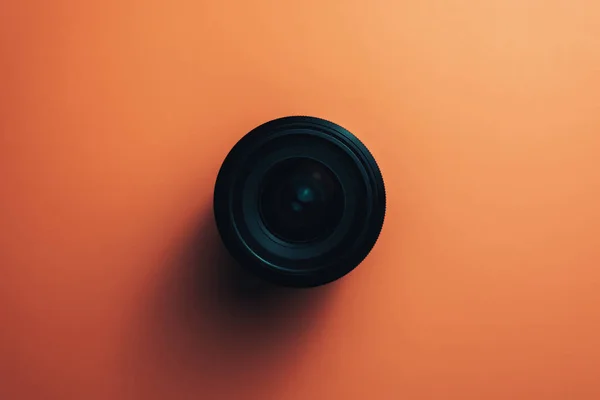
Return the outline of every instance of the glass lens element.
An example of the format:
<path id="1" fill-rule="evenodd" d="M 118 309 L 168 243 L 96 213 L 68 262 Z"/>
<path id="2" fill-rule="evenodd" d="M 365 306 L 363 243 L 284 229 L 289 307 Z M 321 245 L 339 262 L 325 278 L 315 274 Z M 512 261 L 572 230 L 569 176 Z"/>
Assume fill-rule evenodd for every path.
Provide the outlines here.
<path id="1" fill-rule="evenodd" d="M 344 210 L 344 196 L 342 187 L 334 173 L 322 163 L 309 158 L 291 158 L 277 164 L 269 170 L 264 179 L 260 197 L 260 208 L 263 221 L 269 231 L 281 239 L 290 242 L 309 242 L 329 236 L 335 229 L 341 220 Z"/>

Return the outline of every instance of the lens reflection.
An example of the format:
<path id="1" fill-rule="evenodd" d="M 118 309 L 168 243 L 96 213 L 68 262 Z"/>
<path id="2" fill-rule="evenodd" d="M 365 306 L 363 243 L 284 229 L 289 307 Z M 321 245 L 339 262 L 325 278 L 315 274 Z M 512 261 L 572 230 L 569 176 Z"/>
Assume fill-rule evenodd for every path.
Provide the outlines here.
<path id="1" fill-rule="evenodd" d="M 315 160 L 306 158 L 292 158 L 277 164 L 267 173 L 263 182 L 260 201 L 261 216 L 265 225 L 273 234 L 286 241 L 293 242 L 308 242 L 323 238 L 331 234 L 340 221 L 344 210 L 344 200 L 342 187 L 334 173 L 323 164 Z"/>

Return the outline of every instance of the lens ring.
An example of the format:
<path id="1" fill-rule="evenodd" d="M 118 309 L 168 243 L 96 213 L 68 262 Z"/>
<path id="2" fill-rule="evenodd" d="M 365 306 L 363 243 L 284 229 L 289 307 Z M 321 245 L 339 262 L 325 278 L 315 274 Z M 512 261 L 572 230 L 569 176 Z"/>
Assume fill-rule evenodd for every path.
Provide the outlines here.
<path id="1" fill-rule="evenodd" d="M 314 117 L 285 117 L 268 122 L 254 129 L 240 140 L 228 154 L 218 174 L 214 196 L 214 209 L 217 226 L 226 247 L 242 266 L 262 277 L 277 284 L 296 287 L 308 287 L 322 285 L 340 278 L 354 269 L 368 254 L 374 245 L 382 228 L 385 214 L 385 191 L 382 175 L 371 153 L 354 135 L 334 123 Z M 273 166 L 294 158 L 314 161 L 330 170 L 338 181 L 342 198 L 341 217 L 332 219 L 329 225 L 323 221 L 319 224 L 318 218 L 296 219 L 291 218 L 290 207 L 283 214 L 275 212 L 266 219 L 263 204 L 261 212 L 261 195 L 265 195 L 265 185 Z M 281 198 L 309 202 L 314 200 L 319 187 L 300 192 L 290 189 L 283 177 L 283 187 L 289 188 Z M 318 216 L 326 210 L 333 210 L 325 200 L 307 215 Z M 268 233 L 278 229 L 294 231 L 297 235 L 281 234 L 277 237 Z M 271 205 L 278 197 L 274 188 L 271 192 Z M 301 183 L 310 184 L 316 183 L 305 177 Z M 283 201 L 289 206 L 293 207 L 292 203 Z"/>

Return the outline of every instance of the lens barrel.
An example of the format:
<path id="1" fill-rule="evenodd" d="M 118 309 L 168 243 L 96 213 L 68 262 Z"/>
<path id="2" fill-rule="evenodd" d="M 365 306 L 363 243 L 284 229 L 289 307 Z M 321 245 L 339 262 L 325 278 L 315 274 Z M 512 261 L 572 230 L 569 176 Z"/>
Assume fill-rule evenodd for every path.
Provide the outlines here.
<path id="1" fill-rule="evenodd" d="M 234 146 L 225 159 L 218 174 L 214 194 L 214 213 L 218 229 L 225 246 L 242 267 L 264 279 L 278 285 L 294 287 L 310 287 L 323 285 L 341 278 L 359 265 L 372 249 L 382 229 L 386 204 L 384 181 L 374 158 L 365 146 L 349 131 L 331 122 L 315 117 L 294 116 L 275 119 L 259 126 L 248 133 Z"/>

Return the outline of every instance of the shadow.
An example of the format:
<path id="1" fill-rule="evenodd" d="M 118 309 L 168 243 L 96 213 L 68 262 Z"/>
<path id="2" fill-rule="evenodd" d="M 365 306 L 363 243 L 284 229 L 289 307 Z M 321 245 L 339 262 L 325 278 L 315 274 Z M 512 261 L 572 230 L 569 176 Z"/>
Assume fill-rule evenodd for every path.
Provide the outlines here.
<path id="1" fill-rule="evenodd" d="M 159 274 L 153 277 L 147 286 L 148 293 L 144 296 L 145 309 L 138 324 L 141 338 L 129 368 L 133 380 L 143 380 L 151 393 L 136 393 L 135 397 L 152 394 L 151 398 L 188 398 L 175 396 L 172 392 L 181 390 L 208 398 L 249 398 L 247 394 L 242 396 L 245 390 L 267 390 L 294 366 L 317 323 L 335 284 L 309 289 L 279 288 L 252 276 L 235 263 L 222 244 L 210 209 L 205 213 L 197 227 L 160 268 Z"/>

